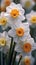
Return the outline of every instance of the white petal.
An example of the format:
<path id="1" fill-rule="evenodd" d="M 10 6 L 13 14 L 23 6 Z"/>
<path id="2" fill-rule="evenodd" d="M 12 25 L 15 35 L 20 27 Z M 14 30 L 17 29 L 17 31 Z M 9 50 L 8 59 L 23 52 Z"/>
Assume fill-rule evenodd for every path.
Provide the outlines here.
<path id="1" fill-rule="evenodd" d="M 11 29 L 8 33 L 9 36 L 14 37 L 15 37 L 15 31 Z"/>
<path id="2" fill-rule="evenodd" d="M 7 34 L 8 35 L 6 31 L 5 30 L 2 34 L 2 36 L 6 38 Z"/>
<path id="3" fill-rule="evenodd" d="M 25 16 L 24 15 L 20 15 L 19 18 L 21 21 L 25 20 Z"/>
<path id="4" fill-rule="evenodd" d="M 17 36 L 13 38 L 14 42 L 16 42 L 18 45 L 19 41 L 18 39 Z"/>
<path id="5" fill-rule="evenodd" d="M 11 9 L 9 6 L 6 8 L 6 12 L 9 13 L 10 13 Z"/>
<path id="6" fill-rule="evenodd" d="M 29 21 L 31 17 L 31 14 L 30 13 L 26 15 L 26 19 Z"/>
<path id="7" fill-rule="evenodd" d="M 22 50 L 19 44 L 17 44 L 15 48 L 15 51 L 20 52 L 22 52 Z"/>
<path id="8" fill-rule="evenodd" d="M 10 7 L 11 9 L 11 7 L 17 5 L 13 2 L 11 2 Z"/>
<path id="9" fill-rule="evenodd" d="M 12 38 L 7 38 L 7 42 L 6 44 L 10 49 L 11 39 Z"/>

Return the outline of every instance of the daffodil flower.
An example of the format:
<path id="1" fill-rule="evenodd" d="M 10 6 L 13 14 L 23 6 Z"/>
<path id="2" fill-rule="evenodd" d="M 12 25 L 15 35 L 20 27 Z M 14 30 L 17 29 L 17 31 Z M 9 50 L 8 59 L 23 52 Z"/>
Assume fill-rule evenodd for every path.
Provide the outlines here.
<path id="1" fill-rule="evenodd" d="M 35 46 L 33 45 L 35 45 L 34 42 L 33 38 L 32 38 L 28 36 L 26 40 L 17 44 L 16 43 L 15 51 L 20 52 L 20 53 L 22 56 L 31 55 L 32 49 L 33 51 Z"/>
<path id="2" fill-rule="evenodd" d="M 25 11 L 22 7 L 21 4 L 16 4 L 12 2 L 13 3 L 9 4 L 11 5 L 6 8 L 6 15 L 5 16 L 9 18 L 9 22 L 11 25 L 12 27 L 12 23 L 14 23 L 25 20 L 25 16 L 24 15 Z"/>
<path id="3" fill-rule="evenodd" d="M 10 47 L 11 39 L 10 37 L 9 39 L 7 32 L 5 31 L 2 33 L 0 33 L 0 46 L 3 47 L 7 46 L 9 48 Z"/>
<path id="4" fill-rule="evenodd" d="M 24 1 L 20 0 L 21 5 L 22 3 L 23 8 L 24 8 L 28 10 L 32 9 L 32 7 L 33 7 L 35 3 L 34 4 L 33 0 L 22 0 Z"/>
<path id="5" fill-rule="evenodd" d="M 36 24 L 36 12 L 32 11 L 30 13 L 26 15 L 26 18 L 29 23 L 29 25 L 34 24 Z"/>
<path id="6" fill-rule="evenodd" d="M 5 12 L 1 12 L 0 17 L 0 24 L 3 30 L 4 30 L 9 26 L 8 19 L 5 15 Z"/>
<path id="7" fill-rule="evenodd" d="M 34 59 L 31 55 L 29 56 L 27 56 L 27 55 L 23 57 L 19 65 L 33 65 L 34 61 Z"/>
<path id="8" fill-rule="evenodd" d="M 14 38 L 14 41 L 19 43 L 19 41 L 22 41 L 26 39 L 29 34 L 29 30 L 30 32 L 29 28 L 29 24 L 27 23 L 22 23 L 18 24 L 15 24 L 13 28 L 10 30 L 9 29 L 8 35 Z"/>
<path id="9" fill-rule="evenodd" d="M 10 5 L 10 3 L 14 0 L 1 0 L 1 12 L 5 12 L 6 11 L 6 7 Z"/>

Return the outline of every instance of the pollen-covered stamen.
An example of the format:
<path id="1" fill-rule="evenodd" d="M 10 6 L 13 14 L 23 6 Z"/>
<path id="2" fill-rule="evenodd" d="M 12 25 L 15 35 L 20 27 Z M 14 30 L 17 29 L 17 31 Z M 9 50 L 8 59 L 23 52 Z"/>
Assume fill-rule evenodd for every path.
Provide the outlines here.
<path id="1" fill-rule="evenodd" d="M 31 51 L 32 47 L 33 46 L 29 43 L 25 43 L 22 48 L 24 52 L 28 53 L 29 52 Z"/>
<path id="2" fill-rule="evenodd" d="M 7 24 L 7 19 L 3 17 L 3 18 L 0 19 L 0 25 L 4 25 L 3 26 Z"/>
<path id="3" fill-rule="evenodd" d="M 36 22 L 36 16 L 32 16 L 31 18 L 31 22 L 35 24 Z"/>
<path id="4" fill-rule="evenodd" d="M 5 46 L 6 44 L 6 39 L 4 38 L 0 38 L 0 44 L 1 46 Z"/>
<path id="5" fill-rule="evenodd" d="M 22 36 L 24 35 L 24 29 L 22 28 L 17 28 L 16 31 L 17 36 L 21 37 Z"/>
<path id="6" fill-rule="evenodd" d="M 18 17 L 19 13 L 20 12 L 16 9 L 12 9 L 14 10 L 11 10 L 10 15 L 14 18 Z"/>

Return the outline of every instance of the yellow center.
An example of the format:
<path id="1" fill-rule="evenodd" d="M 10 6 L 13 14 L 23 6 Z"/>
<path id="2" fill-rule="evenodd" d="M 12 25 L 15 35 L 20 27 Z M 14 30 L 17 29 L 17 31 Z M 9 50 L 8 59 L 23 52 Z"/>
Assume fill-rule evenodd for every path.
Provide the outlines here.
<path id="1" fill-rule="evenodd" d="M 6 45 L 6 41 L 5 38 L 0 38 L 0 44 L 1 46 L 5 46 Z"/>
<path id="2" fill-rule="evenodd" d="M 29 58 L 25 58 L 24 60 L 24 64 L 26 65 L 30 65 L 31 61 Z"/>
<path id="3" fill-rule="evenodd" d="M 36 24 L 36 16 L 32 16 L 34 17 L 31 17 L 31 22 L 34 24 Z"/>
<path id="4" fill-rule="evenodd" d="M 21 37 L 22 36 L 24 35 L 24 31 L 23 28 L 17 28 L 16 30 L 16 34 Z"/>
<path id="5" fill-rule="evenodd" d="M 31 4 L 30 1 L 26 1 L 25 6 L 27 8 L 29 8 Z"/>
<path id="6" fill-rule="evenodd" d="M 26 51 L 26 53 L 30 52 L 32 47 L 30 43 L 25 43 L 22 48 L 25 53 Z"/>
<path id="7" fill-rule="evenodd" d="M 1 18 L 0 21 L 0 25 L 1 25 L 5 26 L 7 22 L 7 19 L 5 18 Z"/>
<path id="8" fill-rule="evenodd" d="M 12 9 L 10 13 L 11 17 L 15 18 L 18 17 L 19 13 L 20 12 L 16 9 L 13 9 L 13 11 Z"/>

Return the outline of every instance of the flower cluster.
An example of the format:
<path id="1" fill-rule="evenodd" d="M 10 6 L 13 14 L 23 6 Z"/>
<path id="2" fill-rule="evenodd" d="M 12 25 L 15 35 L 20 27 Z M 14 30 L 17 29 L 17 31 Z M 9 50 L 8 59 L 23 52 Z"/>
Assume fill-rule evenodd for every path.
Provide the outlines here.
<path id="1" fill-rule="evenodd" d="M 34 25 L 33 26 L 36 25 L 36 11 L 31 10 L 30 13 L 26 14 L 25 8 L 27 11 L 33 8 L 32 8 L 34 5 L 36 1 L 35 2 L 31 0 L 23 0 L 23 3 L 22 0 L 20 1 L 21 4 L 16 4 L 17 3 L 11 2 L 11 0 L 6 0 L 4 2 L 5 3 L 5 7 L 6 7 L 6 12 L 4 12 L 5 11 L 5 8 L 3 7 L 1 9 L 2 12 L 0 13 L 0 26 L 1 26 L 1 28 L 2 28 L 3 32 L 2 33 L 0 33 L 0 46 L 1 48 L 5 48 L 6 47 L 8 49 L 10 48 L 10 45 L 11 45 L 11 38 L 13 38 L 13 44 L 15 42 L 16 43 L 15 50 L 14 51 L 16 51 L 17 53 L 19 53 L 19 56 L 21 54 L 22 55 L 22 59 L 19 65 L 33 65 L 34 62 L 34 58 L 32 57 L 32 54 L 31 54 L 33 50 L 35 50 L 36 49 L 36 45 L 34 39 L 31 37 L 31 34 L 30 34 L 30 26 Z M 9 26 L 10 28 L 8 32 L 5 30 L 8 29 Z M 26 20 L 26 22 L 23 23 L 23 21 L 25 21 Z M 36 34 L 35 34 L 35 38 L 36 38 Z M 18 57 L 16 61 L 18 60 Z M 22 5 L 21 5 L 22 4 Z M 23 7 L 22 6 L 23 6 Z M 27 19 L 27 20 L 26 19 Z M 35 30 L 36 30 L 36 29 Z M 8 50 L 7 50 L 8 51 Z M 11 50 L 10 50 L 11 51 Z M 6 51 L 5 52 L 6 52 Z M 36 54 L 35 54 L 36 55 Z"/>

